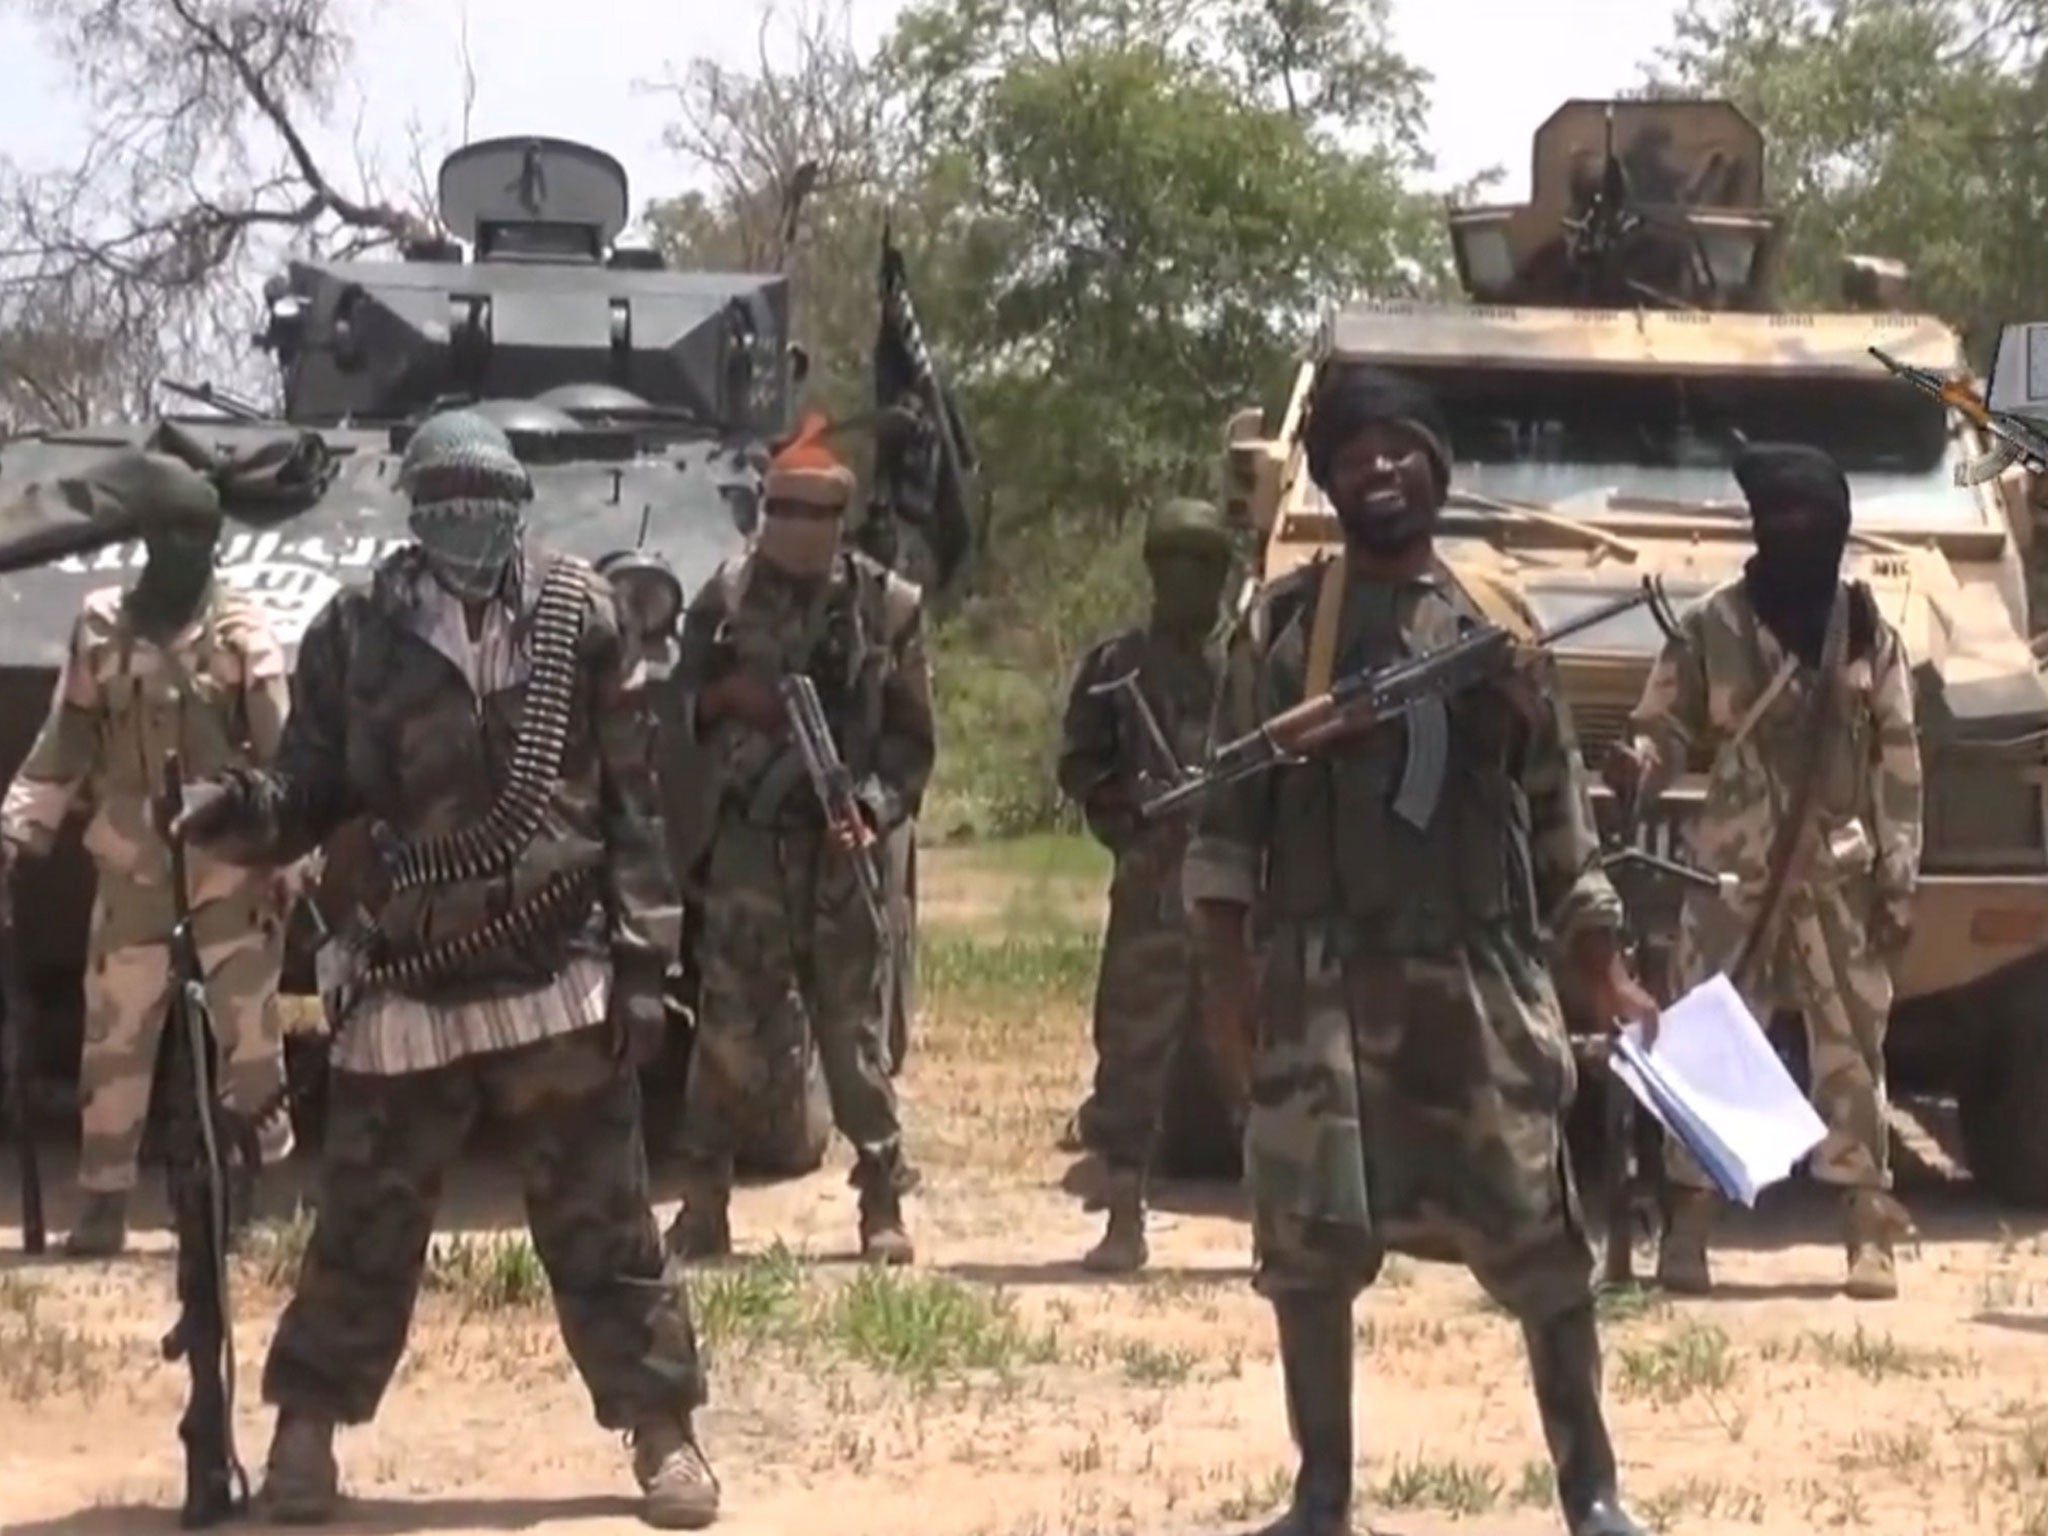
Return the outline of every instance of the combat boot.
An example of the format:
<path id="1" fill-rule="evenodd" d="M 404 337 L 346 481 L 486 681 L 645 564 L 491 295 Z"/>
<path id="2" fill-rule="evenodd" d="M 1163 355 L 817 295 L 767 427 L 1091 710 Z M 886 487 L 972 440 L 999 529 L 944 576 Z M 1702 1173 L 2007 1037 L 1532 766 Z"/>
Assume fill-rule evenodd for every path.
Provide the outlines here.
<path id="1" fill-rule="evenodd" d="M 1308 1292 L 1273 1298 L 1290 1432 L 1300 1457 L 1290 1506 L 1281 1518 L 1264 1528 L 1257 1536 L 1349 1536 L 1353 1481 L 1353 1350 L 1351 1301 L 1344 1293 Z"/>
<path id="2" fill-rule="evenodd" d="M 901 1196 L 917 1185 L 916 1174 L 902 1165 L 899 1154 L 879 1156 L 862 1153 L 857 1156 L 851 1181 L 859 1193 L 859 1235 L 862 1259 L 888 1266 L 908 1265 L 914 1261 L 914 1250 L 902 1217 Z"/>
<path id="3" fill-rule="evenodd" d="M 317 1417 L 280 1410 L 268 1457 L 261 1500 L 263 1511 L 269 1520 L 282 1524 L 320 1524 L 331 1518 L 338 1502 L 338 1469 L 333 1449 L 334 1423 Z"/>
<path id="4" fill-rule="evenodd" d="M 127 1195 L 123 1192 L 91 1192 L 64 1245 L 64 1253 L 71 1258 L 100 1258 L 118 1255 L 125 1250 L 127 1231 Z"/>
<path id="5" fill-rule="evenodd" d="M 1848 1192 L 1845 1202 L 1847 1265 L 1844 1293 L 1853 1300 L 1894 1300 L 1899 1293 L 1894 1254 L 1894 1238 L 1911 1233 L 1911 1223 L 1901 1206 L 1882 1191 L 1861 1189 Z"/>
<path id="6" fill-rule="evenodd" d="M 1097 1273 L 1129 1273 L 1143 1268 L 1150 1257 L 1145 1232 L 1145 1179 L 1137 1170 L 1117 1170 L 1109 1175 L 1107 1187 L 1108 1222 L 1104 1237 L 1082 1259 L 1084 1267 Z"/>
<path id="7" fill-rule="evenodd" d="M 632 1432 L 634 1474 L 644 1492 L 642 1519 L 649 1525 L 664 1529 L 700 1529 L 714 1523 L 720 1506 L 720 1484 L 696 1441 L 688 1415 L 662 1414 L 647 1417 Z"/>
<path id="8" fill-rule="evenodd" d="M 1655 1282 L 1666 1291 L 1684 1295 L 1707 1295 L 1712 1285 L 1708 1247 L 1718 1207 L 1715 1193 L 1679 1187 L 1673 1190 L 1671 1211 L 1660 1242 Z"/>
<path id="9" fill-rule="evenodd" d="M 1594 1308 L 1591 1298 L 1542 1323 L 1524 1322 L 1523 1328 L 1544 1435 L 1552 1457 L 1560 1502 L 1570 1536 L 1644 1536 L 1644 1532 L 1620 1504 L 1616 1461 L 1601 1407 L 1601 1366 Z"/>
<path id="10" fill-rule="evenodd" d="M 726 1168 L 694 1172 L 683 1180 L 681 1204 L 664 1238 L 668 1254 L 683 1260 L 703 1261 L 730 1257 L 732 1248 L 729 1212 L 732 1181 L 729 1164 Z"/>

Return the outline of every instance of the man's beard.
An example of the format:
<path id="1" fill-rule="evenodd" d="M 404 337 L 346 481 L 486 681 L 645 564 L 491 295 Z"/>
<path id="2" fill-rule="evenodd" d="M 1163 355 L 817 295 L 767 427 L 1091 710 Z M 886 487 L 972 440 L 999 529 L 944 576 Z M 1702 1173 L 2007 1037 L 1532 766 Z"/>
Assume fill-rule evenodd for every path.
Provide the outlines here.
<path id="1" fill-rule="evenodd" d="M 1397 507 L 1375 509 L 1368 506 L 1365 497 L 1349 498 L 1337 507 L 1339 521 L 1347 540 L 1373 555 L 1389 557 L 1408 553 L 1428 541 L 1438 520 L 1438 509 L 1426 503 L 1407 498 Z"/>

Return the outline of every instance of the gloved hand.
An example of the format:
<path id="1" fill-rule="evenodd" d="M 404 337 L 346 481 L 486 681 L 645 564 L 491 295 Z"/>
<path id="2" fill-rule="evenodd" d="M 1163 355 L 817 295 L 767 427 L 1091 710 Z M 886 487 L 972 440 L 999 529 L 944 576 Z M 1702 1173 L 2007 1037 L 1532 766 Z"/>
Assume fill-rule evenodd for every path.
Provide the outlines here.
<path id="1" fill-rule="evenodd" d="M 615 981 L 608 1004 L 606 1022 L 617 1050 L 635 1069 L 643 1068 L 657 1058 L 664 1044 L 668 1020 L 659 987 L 636 986 L 622 977 Z"/>
<path id="2" fill-rule="evenodd" d="M 187 783 L 183 789 L 183 809 L 166 830 L 169 837 L 200 844 L 218 839 L 227 829 L 237 803 L 229 785 L 218 781 Z"/>

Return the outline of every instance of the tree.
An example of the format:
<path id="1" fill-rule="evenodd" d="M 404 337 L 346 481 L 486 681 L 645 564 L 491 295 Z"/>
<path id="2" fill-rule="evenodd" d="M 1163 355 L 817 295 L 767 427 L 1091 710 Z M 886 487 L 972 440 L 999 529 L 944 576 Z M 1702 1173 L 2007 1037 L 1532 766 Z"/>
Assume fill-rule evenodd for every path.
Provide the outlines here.
<path id="1" fill-rule="evenodd" d="M 328 110 L 350 53 L 341 5 L 320 0 L 25 0 L 57 55 L 68 66 L 95 127 L 79 163 L 59 171 L 34 171 L 0 161 L 0 336 L 7 337 L 6 400 L 32 418 L 70 422 L 100 411 L 138 409 L 137 392 L 171 360 L 216 347 L 225 334 L 247 335 L 247 259 L 253 244 L 282 239 L 309 251 L 343 257 L 430 231 L 418 199 L 394 196 L 362 165 L 344 180 L 314 154 L 307 129 Z"/>
<path id="2" fill-rule="evenodd" d="M 1752 116 L 1766 136 L 1771 200 L 1787 217 L 1786 299 L 1793 304 L 1835 304 L 1838 259 L 1851 251 L 1892 256 L 1910 263 L 1920 301 L 1959 325 L 1980 352 L 2002 322 L 2048 304 L 2048 238 L 2037 218 L 2048 183 L 2048 55 L 2048 2 L 2028 0 L 1690 0 L 1676 20 L 1675 40 L 1649 72 L 1652 92 L 1727 96 Z"/>

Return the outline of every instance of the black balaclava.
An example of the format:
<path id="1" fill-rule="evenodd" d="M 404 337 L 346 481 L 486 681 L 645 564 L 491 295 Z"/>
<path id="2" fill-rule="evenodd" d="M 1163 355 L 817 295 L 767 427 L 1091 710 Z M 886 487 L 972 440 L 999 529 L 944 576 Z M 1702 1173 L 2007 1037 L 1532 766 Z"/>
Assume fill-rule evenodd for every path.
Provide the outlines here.
<path id="1" fill-rule="evenodd" d="M 1446 423 L 1432 394 L 1418 382 L 1380 369 L 1355 364 L 1339 366 L 1318 383 L 1302 434 L 1310 476 L 1331 500 L 1348 539 L 1375 555 L 1401 555 L 1430 537 L 1449 487 L 1451 460 Z M 1334 486 L 1335 463 L 1345 444 L 1361 430 L 1374 423 L 1396 424 L 1417 439 L 1428 473 L 1403 479 L 1404 505 L 1395 510 L 1372 506 L 1356 495 L 1341 496 Z"/>
<path id="2" fill-rule="evenodd" d="M 1846 476 L 1832 457 L 1817 448 L 1795 444 L 1754 444 L 1743 450 L 1732 469 L 1751 511 L 1756 551 L 1745 567 L 1745 588 L 1761 623 L 1790 651 L 1810 666 L 1819 662 L 1851 524 L 1851 498 Z"/>
<path id="3" fill-rule="evenodd" d="M 177 633 L 196 617 L 214 580 L 214 559 L 223 525 L 219 494 L 211 481 L 175 457 L 141 450 L 124 450 L 109 455 L 81 475 L 58 482 L 59 494 L 76 511 L 101 522 L 131 520 L 138 524 L 148 553 L 144 571 L 123 602 L 138 631 L 159 642 Z"/>

